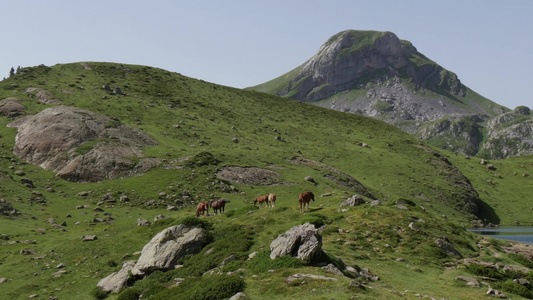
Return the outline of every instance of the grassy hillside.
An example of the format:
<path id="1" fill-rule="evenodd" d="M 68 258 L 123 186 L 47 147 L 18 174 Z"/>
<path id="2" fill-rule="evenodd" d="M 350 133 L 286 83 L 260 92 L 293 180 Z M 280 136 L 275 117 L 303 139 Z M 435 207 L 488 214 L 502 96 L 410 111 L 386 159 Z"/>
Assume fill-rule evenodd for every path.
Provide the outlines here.
<path id="1" fill-rule="evenodd" d="M 484 290 L 468 288 L 454 280 L 455 276 L 468 272 L 457 264 L 457 257 L 447 255 L 435 245 L 435 240 L 445 237 L 464 258 L 484 254 L 476 244 L 480 238 L 464 230 L 477 217 L 465 210 L 465 174 L 480 195 L 482 211 L 479 217 L 504 224 L 531 222 L 524 209 L 531 196 L 525 189 L 531 179 L 521 175 L 531 168 L 531 158 L 494 162 L 502 177 L 491 178 L 496 184 L 486 182 L 491 173 L 475 161 L 448 155 L 430 147 L 390 125 L 368 118 L 334 111 L 261 93 L 230 88 L 192 79 L 179 74 L 149 67 L 106 63 L 74 64 L 25 68 L 16 75 L 0 82 L 0 100 L 15 96 L 26 108 L 25 114 L 34 114 L 50 106 L 37 101 L 34 88 L 48 91 L 64 105 L 80 107 L 107 116 L 148 133 L 159 143 L 144 150 L 147 156 L 164 160 L 160 167 L 138 176 L 95 183 L 75 183 L 56 178 L 53 173 L 27 163 L 11 154 L 17 129 L 5 127 L 15 119 L 0 117 L 0 196 L 21 212 L 21 216 L 0 216 L 0 278 L 8 278 L 0 286 L 9 299 L 25 299 L 36 293 L 40 298 L 87 299 L 102 296 L 94 289 L 100 279 L 119 269 L 124 260 L 137 258 L 133 253 L 140 250 L 158 231 L 194 216 L 196 203 L 221 197 L 230 200 L 225 214 L 198 219 L 203 225 L 212 228 L 213 240 L 200 254 L 183 259 L 183 268 L 164 273 L 157 272 L 136 283 L 121 295 L 108 295 L 113 299 L 141 293 L 154 299 L 196 299 L 186 289 L 192 289 L 198 296 L 208 292 L 194 286 L 216 287 L 226 291 L 243 290 L 252 299 L 286 299 L 290 297 L 325 299 L 359 295 L 370 298 L 413 298 L 418 294 L 452 299 L 458 292 L 466 298 L 482 297 Z M 315 264 L 307 265 L 292 259 L 269 260 L 268 252 L 271 239 L 306 220 L 326 224 L 322 231 L 326 255 L 322 262 L 367 268 L 381 279 L 376 282 L 342 276 L 331 282 L 313 281 L 288 285 L 283 279 L 295 273 L 327 274 Z M 229 166 L 256 167 L 275 172 L 266 184 L 240 184 L 216 175 Z M 217 266 L 232 253 L 239 258 L 221 271 L 228 272 L 244 268 L 244 272 L 233 275 L 200 276 Z M 277 193 L 277 208 L 257 209 L 251 204 L 254 198 L 265 193 Z M 378 206 L 363 205 L 340 211 L 340 203 L 355 194 L 360 194 L 368 202 L 378 198 Z M 318 195 L 306 215 L 299 212 L 297 196 L 307 189 Z M 144 218 L 151 221 L 160 214 L 170 217 L 147 226 L 137 226 L 137 219 Z M 180 286 L 169 290 L 174 278 L 187 278 Z M 351 280 L 364 282 L 365 288 L 349 288 Z M 97 234 L 98 240 L 84 243 L 80 237 Z M 488 260 L 510 262 L 511 258 L 503 254 L 498 259 L 491 255 Z M 22 178 L 30 179 L 36 188 L 24 186 Z M 417 223 L 418 231 L 411 230 L 407 225 Z M 258 252 L 255 258 L 246 260 L 251 252 Z M 179 210 L 167 210 L 167 206 L 178 206 Z M 109 91 L 119 87 L 123 94 Z M 395 205 L 400 198 L 407 205 Z M 304 180 L 310 175 L 315 181 Z"/>

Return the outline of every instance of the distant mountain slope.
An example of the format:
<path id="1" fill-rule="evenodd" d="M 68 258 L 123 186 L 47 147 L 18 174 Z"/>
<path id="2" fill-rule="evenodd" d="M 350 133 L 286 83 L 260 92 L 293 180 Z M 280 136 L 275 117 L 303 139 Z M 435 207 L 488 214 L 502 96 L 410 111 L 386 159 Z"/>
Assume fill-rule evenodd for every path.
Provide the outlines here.
<path id="1" fill-rule="evenodd" d="M 485 130 L 470 131 L 460 130 L 452 131 L 448 125 L 443 131 L 431 131 L 436 128 L 432 122 L 449 122 L 464 117 L 475 123 L 474 127 L 485 128 L 486 121 L 510 110 L 479 95 L 461 83 L 456 74 L 445 69 L 419 52 L 410 42 L 401 40 L 391 32 L 363 31 L 348 30 L 336 34 L 320 47 L 318 53 L 302 65 L 279 77 L 250 89 L 307 102 L 336 110 L 368 116 L 385 121 L 421 138 L 431 140 L 425 137 L 446 136 L 447 148 L 470 155 L 477 155 L 483 149 L 491 148 L 494 143 L 482 144 L 486 140 L 497 133 L 485 135 Z M 532 154 L 531 150 L 523 151 L 507 151 L 508 155 L 517 155 Z M 489 157 L 498 150 L 492 149 L 482 153 Z M 442 147 L 442 138 L 434 143 Z"/>

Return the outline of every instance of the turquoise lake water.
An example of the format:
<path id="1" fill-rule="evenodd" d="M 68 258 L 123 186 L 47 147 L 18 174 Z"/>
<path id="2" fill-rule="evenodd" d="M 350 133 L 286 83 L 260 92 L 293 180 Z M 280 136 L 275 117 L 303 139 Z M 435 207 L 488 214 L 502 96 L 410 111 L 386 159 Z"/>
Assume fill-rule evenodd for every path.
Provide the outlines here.
<path id="1" fill-rule="evenodd" d="M 533 226 L 499 226 L 501 227 L 489 228 L 484 228 L 474 229 L 468 230 L 479 234 L 496 238 L 501 239 L 521 242 L 533 245 Z"/>

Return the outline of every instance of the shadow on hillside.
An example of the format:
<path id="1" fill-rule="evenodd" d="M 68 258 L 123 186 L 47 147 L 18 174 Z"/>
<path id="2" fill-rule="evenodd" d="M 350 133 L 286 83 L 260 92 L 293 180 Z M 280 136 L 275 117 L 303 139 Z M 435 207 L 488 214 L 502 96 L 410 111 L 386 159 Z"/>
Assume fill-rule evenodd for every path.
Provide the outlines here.
<path id="1" fill-rule="evenodd" d="M 319 208 L 310 208 L 308 212 L 314 212 L 319 211 L 323 209 L 322 207 L 317 207 Z"/>
<path id="2" fill-rule="evenodd" d="M 490 223 L 495 224 L 500 224 L 500 219 L 493 208 L 489 205 L 483 201 L 480 200 L 480 204 L 479 206 L 480 208 L 478 216 L 481 220 L 483 220 L 484 224 Z"/>

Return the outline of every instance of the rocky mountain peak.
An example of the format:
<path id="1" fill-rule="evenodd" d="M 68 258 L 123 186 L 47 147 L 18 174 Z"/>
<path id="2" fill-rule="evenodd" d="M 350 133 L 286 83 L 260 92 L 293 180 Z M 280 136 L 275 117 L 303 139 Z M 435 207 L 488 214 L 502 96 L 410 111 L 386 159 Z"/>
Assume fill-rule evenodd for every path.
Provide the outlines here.
<path id="1" fill-rule="evenodd" d="M 367 116 L 387 122 L 436 146 L 472 156 L 479 155 L 488 158 L 500 158 L 533 153 L 533 132 L 531 128 L 532 120 L 529 107 L 519 107 L 512 111 L 485 98 L 463 85 L 456 74 L 445 69 L 419 52 L 409 41 L 401 40 L 392 32 L 346 30 L 333 36 L 319 48 L 317 53 L 302 65 L 279 77 L 250 89 L 282 96 L 336 110 Z"/>

